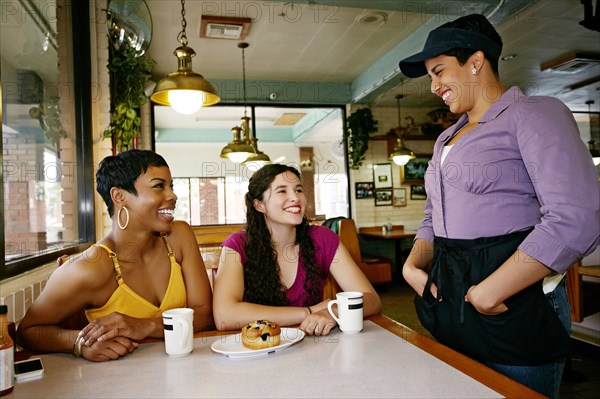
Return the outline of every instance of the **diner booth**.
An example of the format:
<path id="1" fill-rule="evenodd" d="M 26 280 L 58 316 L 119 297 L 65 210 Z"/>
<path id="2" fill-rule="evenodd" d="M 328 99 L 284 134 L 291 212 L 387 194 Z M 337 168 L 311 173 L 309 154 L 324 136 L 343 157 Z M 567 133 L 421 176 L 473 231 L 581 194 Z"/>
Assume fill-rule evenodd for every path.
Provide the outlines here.
<path id="1" fill-rule="evenodd" d="M 375 2 L 382 10 L 361 1 L 360 10 L 345 1 L 288 2 L 168 2 L 155 0 L 29 1 L 0 1 L 2 12 L 1 39 L 2 195 L 4 264 L 0 274 L 0 303 L 9 306 L 9 320 L 17 325 L 59 264 L 56 259 L 82 252 L 112 228 L 103 199 L 95 192 L 95 173 L 102 158 L 130 148 L 149 149 L 163 155 L 171 169 L 178 201 L 175 215 L 192 225 L 211 283 L 217 271 L 221 242 L 244 225 L 243 197 L 250 177 L 264 161 L 290 164 L 300 170 L 308 203 L 306 216 L 311 223 L 328 225 L 348 244 L 355 260 L 379 292 L 405 284 L 400 271 L 422 219 L 426 197 L 424 175 L 437 135 L 457 120 L 429 92 L 429 83 L 407 81 L 397 69 L 398 56 L 419 48 L 423 33 L 445 21 L 448 10 L 412 9 L 410 2 Z M 42 355 L 46 369 L 44 378 L 16 386 L 12 396 L 101 397 L 257 396 L 246 392 L 263 392 L 265 371 L 281 383 L 268 383 L 271 391 L 263 396 L 450 397 L 537 397 L 534 392 L 386 316 L 382 313 L 365 321 L 364 331 L 354 336 L 339 332 L 330 338 L 304 339 L 255 363 L 237 362 L 211 351 L 211 343 L 223 338 L 219 332 L 196 334 L 192 356 L 169 360 L 159 342 L 144 343 L 138 353 L 112 364 L 100 365 L 63 355 Z M 308 73 L 278 81 L 268 62 L 271 53 L 281 50 L 276 38 L 262 42 L 253 38 L 269 24 L 280 27 L 280 41 L 295 35 L 300 42 L 311 36 L 299 27 L 323 30 L 321 38 L 342 61 L 351 46 L 338 51 L 338 36 L 353 28 L 349 41 L 375 50 L 377 62 L 321 82 Z M 202 72 L 204 107 L 182 115 L 161 91 L 167 72 L 187 65 L 172 54 L 181 41 L 181 15 L 187 17 L 189 44 L 198 53 L 190 66 L 197 72 L 208 68 L 217 76 Z M 578 340 L 598 334 L 593 322 L 600 260 L 598 250 L 570 270 L 569 293 Z M 598 99 L 573 110 L 583 139 L 595 156 L 600 145 Z M 505 12 L 537 24 L 550 0 L 527 0 L 522 9 L 510 8 Z M 237 18 L 242 39 L 217 41 L 203 36 L 206 25 L 229 35 L 227 24 Z M 363 153 L 358 154 L 357 136 L 349 136 L 349 128 L 358 117 L 371 121 Z M 124 64 L 134 65 L 142 97 L 128 98 L 123 87 L 133 86 Z M 325 54 L 303 54 L 309 61 L 297 60 L 305 72 Z M 370 18 L 379 26 L 374 44 L 365 39 Z M 118 105 L 129 104 L 134 116 L 127 122 Z M 508 31 L 516 23 L 505 16 L 500 26 Z M 139 384 L 124 378 L 133 370 L 138 370 Z M 338 288 L 331 280 L 326 295 L 333 299 Z M 578 1 L 564 6 L 573 15 L 580 9 Z M 580 43 L 596 43 L 585 31 L 580 34 Z M 486 11 L 490 1 L 483 0 L 470 3 Z M 140 125 L 134 134 L 123 127 L 125 123 Z M 281 70 L 293 70 L 292 64 L 278 60 Z M 408 148 L 411 159 L 398 158 Z M 337 69 L 332 55 L 328 69 Z M 401 364 L 411 364 L 411 370 L 400 369 Z M 391 36 L 397 43 L 384 42 Z"/>

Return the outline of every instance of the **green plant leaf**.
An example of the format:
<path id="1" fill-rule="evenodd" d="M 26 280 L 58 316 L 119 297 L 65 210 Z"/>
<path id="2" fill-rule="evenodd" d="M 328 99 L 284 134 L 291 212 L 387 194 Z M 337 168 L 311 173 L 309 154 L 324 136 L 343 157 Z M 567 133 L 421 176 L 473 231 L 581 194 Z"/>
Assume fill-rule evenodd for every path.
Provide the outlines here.
<path id="1" fill-rule="evenodd" d="M 371 135 L 376 132 L 378 123 L 373 117 L 371 110 L 368 108 L 361 108 L 352 113 L 347 119 L 347 127 L 344 133 L 344 139 L 346 139 L 348 143 L 349 166 L 353 169 L 359 169 L 366 156 L 364 155 L 368 148 Z"/>

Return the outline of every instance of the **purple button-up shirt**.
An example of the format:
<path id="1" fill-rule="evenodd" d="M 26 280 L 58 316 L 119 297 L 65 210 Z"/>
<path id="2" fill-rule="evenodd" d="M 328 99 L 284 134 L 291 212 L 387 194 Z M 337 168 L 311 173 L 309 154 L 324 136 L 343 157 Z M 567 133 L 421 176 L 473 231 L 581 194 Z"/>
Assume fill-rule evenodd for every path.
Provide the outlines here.
<path id="1" fill-rule="evenodd" d="M 559 100 L 549 97 L 526 97 L 516 86 L 505 92 L 488 110 L 475 128 L 463 136 L 455 143 L 441 165 L 441 149 L 469 119 L 466 114 L 439 136 L 425 178 L 427 197 L 424 220 L 416 237 L 432 242 L 435 236 L 460 239 L 470 239 L 502 235 L 535 227 L 518 248 L 557 272 L 562 273 L 575 261 L 592 252 L 600 241 L 600 189 L 597 173 L 588 150 L 582 141 L 575 121 L 569 109 Z"/>

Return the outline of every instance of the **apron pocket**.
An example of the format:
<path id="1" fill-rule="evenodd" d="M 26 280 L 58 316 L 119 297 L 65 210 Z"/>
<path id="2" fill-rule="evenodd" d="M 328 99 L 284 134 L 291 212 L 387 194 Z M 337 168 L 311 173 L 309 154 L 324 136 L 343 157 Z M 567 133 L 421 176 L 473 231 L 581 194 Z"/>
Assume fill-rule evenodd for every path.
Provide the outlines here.
<path id="1" fill-rule="evenodd" d="M 497 363 L 520 365 L 536 365 L 554 361 L 568 355 L 570 346 L 570 338 L 541 290 L 539 286 L 532 286 L 505 301 L 509 310 L 501 314 L 493 316 L 479 314 L 485 337 L 488 342 L 492 357 L 490 361 Z"/>
<path id="2" fill-rule="evenodd" d="M 436 318 L 435 312 L 436 301 L 431 295 L 430 298 L 426 299 L 418 295 L 414 296 L 414 303 L 417 315 L 421 323 L 431 334 L 435 336 Z"/>

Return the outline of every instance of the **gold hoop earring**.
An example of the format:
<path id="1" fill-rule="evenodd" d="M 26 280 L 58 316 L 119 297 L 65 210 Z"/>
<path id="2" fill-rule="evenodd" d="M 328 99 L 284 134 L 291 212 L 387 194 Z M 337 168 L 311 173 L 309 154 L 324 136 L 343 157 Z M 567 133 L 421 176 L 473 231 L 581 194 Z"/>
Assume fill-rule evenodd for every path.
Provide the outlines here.
<path id="1" fill-rule="evenodd" d="M 474 66 L 471 71 L 472 75 L 477 75 L 477 70 Z"/>
<path id="2" fill-rule="evenodd" d="M 129 213 L 127 208 L 125 207 L 123 207 L 119 209 L 117 217 L 117 222 L 118 226 L 121 230 L 125 230 L 128 226 L 129 220 Z M 125 219 L 125 223 L 123 226 L 121 223 L 121 213 L 124 209 L 125 211 L 125 215 L 126 215 Z"/>

